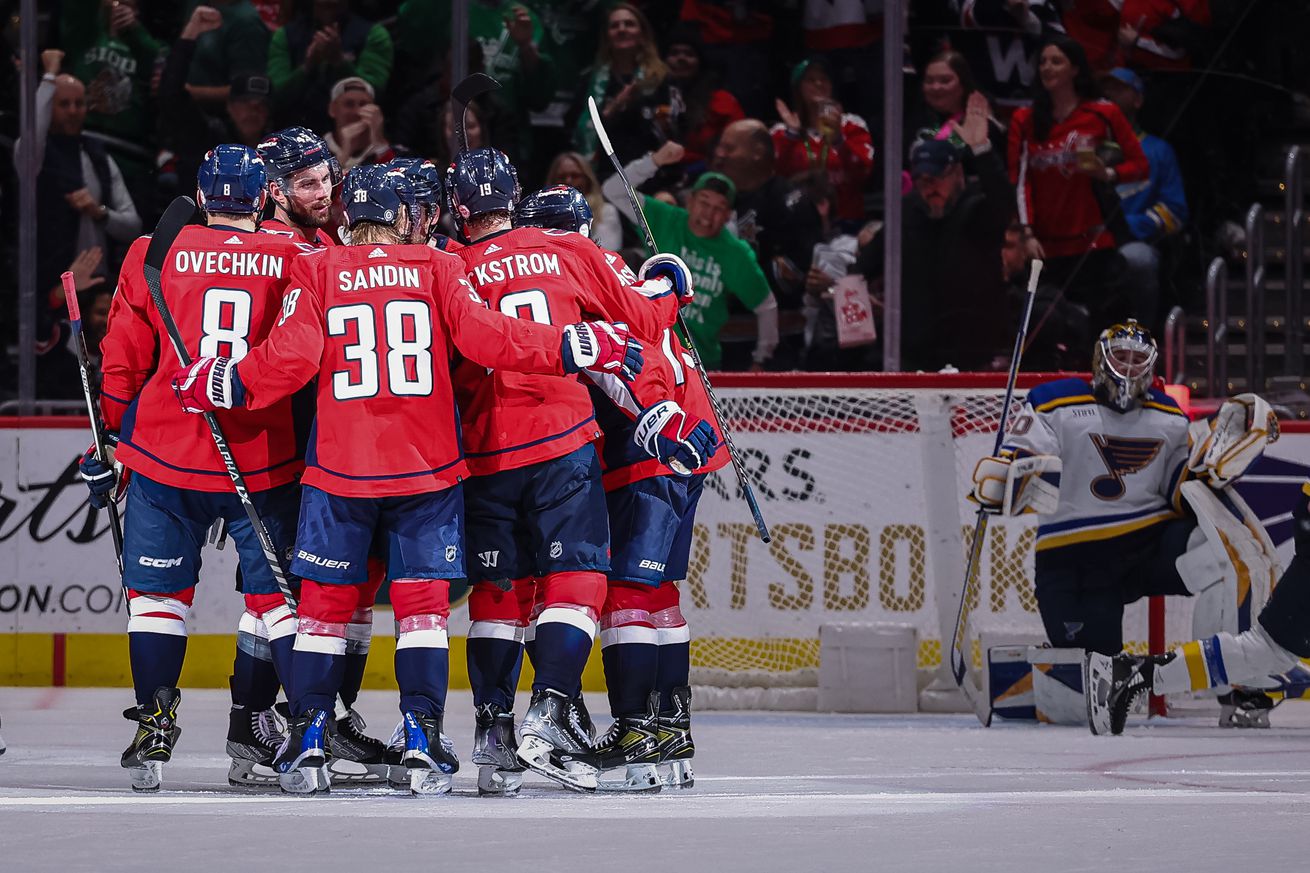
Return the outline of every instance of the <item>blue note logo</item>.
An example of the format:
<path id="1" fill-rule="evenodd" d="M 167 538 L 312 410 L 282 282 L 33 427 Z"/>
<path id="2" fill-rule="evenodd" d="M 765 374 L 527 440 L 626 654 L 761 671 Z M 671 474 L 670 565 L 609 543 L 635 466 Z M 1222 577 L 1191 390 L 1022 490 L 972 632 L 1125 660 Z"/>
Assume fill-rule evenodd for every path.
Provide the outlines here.
<path id="1" fill-rule="evenodd" d="M 1146 469 L 1158 455 L 1164 443 L 1161 439 L 1116 437 L 1092 433 L 1090 437 L 1108 471 L 1106 475 L 1096 477 L 1090 484 L 1091 491 L 1099 500 L 1114 501 L 1122 498 L 1126 490 L 1124 476 Z"/>

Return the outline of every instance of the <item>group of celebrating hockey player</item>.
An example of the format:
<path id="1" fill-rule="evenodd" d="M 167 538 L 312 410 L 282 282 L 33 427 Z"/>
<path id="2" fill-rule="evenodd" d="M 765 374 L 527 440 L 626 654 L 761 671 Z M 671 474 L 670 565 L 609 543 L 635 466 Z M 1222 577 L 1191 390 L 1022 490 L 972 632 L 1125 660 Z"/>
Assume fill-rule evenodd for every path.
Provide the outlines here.
<path id="1" fill-rule="evenodd" d="M 111 459 L 88 450 L 80 466 L 96 507 L 124 500 L 123 561 L 135 705 L 123 713 L 137 728 L 121 759 L 136 790 L 156 790 L 181 732 L 178 717 L 187 618 L 210 526 L 223 524 L 239 555 L 238 585 L 246 605 L 238 626 L 227 749 L 232 783 L 313 795 L 337 784 L 388 782 L 417 794 L 448 793 L 459 764 L 454 742 L 443 733 L 449 667 L 447 625 L 451 602 L 468 591 L 468 667 L 477 721 L 472 754 L 480 794 L 515 794 L 527 768 L 575 790 L 649 791 L 692 785 L 688 633 L 675 583 L 686 575 L 694 514 L 705 475 L 726 463 L 707 396 L 673 324 L 693 293 L 687 268 L 677 256 L 655 254 L 634 275 L 619 257 L 586 239 L 591 211 L 578 191 L 556 187 L 522 199 L 514 166 L 496 149 L 465 150 L 444 173 L 418 158 L 358 167 L 343 178 L 323 139 L 301 127 L 274 133 L 256 148 L 219 144 L 204 157 L 196 182 L 203 224 L 186 224 L 169 243 L 158 283 L 192 362 L 173 361 L 166 316 L 151 300 L 148 236 L 135 242 L 122 269 L 104 341 L 99 413 L 116 449 Z M 370 737 L 355 708 L 371 638 L 374 600 L 385 580 L 394 612 L 400 721 L 389 743 Z M 582 673 L 599 632 L 614 725 L 598 739 L 581 697 Z M 201 414 L 215 416 L 281 567 L 271 563 Z M 513 702 L 525 649 L 536 670 L 528 709 L 516 726 Z M 326 231 L 338 196 L 346 217 L 338 246 Z M 436 232 L 441 208 L 450 211 L 462 243 Z"/>

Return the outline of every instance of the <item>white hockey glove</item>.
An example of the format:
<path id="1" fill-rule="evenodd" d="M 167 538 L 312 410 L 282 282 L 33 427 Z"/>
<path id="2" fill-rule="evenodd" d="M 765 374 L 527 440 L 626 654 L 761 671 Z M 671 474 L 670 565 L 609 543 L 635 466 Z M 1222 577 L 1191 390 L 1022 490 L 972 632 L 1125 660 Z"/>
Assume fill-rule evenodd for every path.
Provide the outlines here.
<path id="1" fill-rule="evenodd" d="M 982 506 L 985 511 L 1010 516 L 1025 514 L 1048 514 L 1055 511 L 1059 503 L 1059 483 L 1062 466 L 1060 459 L 1053 455 L 1032 455 L 1017 459 L 1004 455 L 983 457 L 977 464 L 973 475 L 974 487 L 968 498 Z"/>
<path id="2" fill-rule="evenodd" d="M 1270 405 L 1255 393 L 1243 393 L 1225 401 L 1212 419 L 1193 422 L 1189 425 L 1190 449 L 1187 468 L 1215 489 L 1221 489 L 1234 482 L 1262 455 L 1265 447 L 1278 439 L 1280 431 L 1277 418 Z"/>
<path id="3" fill-rule="evenodd" d="M 653 256 L 645 261 L 638 272 L 639 281 L 658 279 L 665 279 L 678 297 L 679 305 L 684 306 L 691 302 L 694 296 L 692 277 L 689 267 L 680 257 L 671 253 L 661 253 Z"/>

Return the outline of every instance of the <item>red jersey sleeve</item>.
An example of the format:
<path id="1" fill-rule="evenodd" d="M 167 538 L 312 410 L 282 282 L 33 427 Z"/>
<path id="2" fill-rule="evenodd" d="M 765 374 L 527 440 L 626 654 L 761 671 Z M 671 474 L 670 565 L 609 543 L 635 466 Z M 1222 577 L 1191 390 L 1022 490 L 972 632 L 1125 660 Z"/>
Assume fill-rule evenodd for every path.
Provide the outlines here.
<path id="1" fill-rule="evenodd" d="M 463 274 L 461 259 L 433 250 L 434 297 L 451 341 L 463 356 L 483 367 L 544 375 L 565 375 L 561 353 L 563 334 L 561 328 L 507 316 L 490 310 Z"/>
<path id="2" fill-rule="evenodd" d="M 1032 119 L 1031 109 L 1021 106 L 1012 116 L 1008 134 L 1007 151 L 1007 164 L 1011 183 L 1016 186 L 1016 192 L 1019 220 L 1022 225 L 1031 225 L 1032 203 L 1026 177 L 1026 166 L 1023 159 L 1025 144 L 1030 135 Z"/>
<path id="3" fill-rule="evenodd" d="M 862 183 L 872 172 L 874 161 L 874 147 L 871 134 L 863 119 L 856 115 L 846 114 L 841 119 L 842 141 L 837 151 L 850 182 Z"/>
<path id="4" fill-rule="evenodd" d="M 324 344 L 324 323 L 321 285 L 318 274 L 322 259 L 312 252 L 294 259 L 277 322 L 265 341 L 254 349 L 238 364 L 237 369 L 247 393 L 246 408 L 257 409 L 267 407 L 288 396 L 309 382 L 319 370 Z"/>
<path id="5" fill-rule="evenodd" d="M 626 323 L 633 334 L 644 343 L 656 343 L 665 330 L 675 322 L 678 314 L 678 300 L 672 290 L 651 293 L 648 289 L 656 286 L 636 286 L 636 277 L 618 254 L 604 249 L 582 237 L 577 237 L 573 244 L 574 249 L 581 257 L 595 282 L 583 291 L 584 310 L 608 321 L 620 321 Z"/>
<path id="6" fill-rule="evenodd" d="M 1148 179 L 1150 174 L 1149 161 L 1132 126 L 1116 105 L 1107 102 L 1102 108 L 1115 140 L 1121 147 L 1123 154 L 1123 161 L 1114 167 L 1117 177 L 1116 182 L 1128 182 Z"/>
<path id="7" fill-rule="evenodd" d="M 143 237 L 133 243 L 125 259 L 109 314 L 107 332 L 101 343 L 102 367 L 101 414 L 107 428 L 112 431 L 120 430 L 125 413 L 157 366 L 158 358 L 158 342 L 151 320 L 152 303 L 142 270 L 144 255 L 150 239 Z"/>

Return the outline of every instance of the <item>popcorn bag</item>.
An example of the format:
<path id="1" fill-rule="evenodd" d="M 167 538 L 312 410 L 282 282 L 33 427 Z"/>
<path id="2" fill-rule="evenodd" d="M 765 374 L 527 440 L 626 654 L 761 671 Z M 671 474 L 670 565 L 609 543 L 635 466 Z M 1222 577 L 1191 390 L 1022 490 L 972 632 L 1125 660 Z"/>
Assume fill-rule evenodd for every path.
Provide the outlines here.
<path id="1" fill-rule="evenodd" d="M 876 340 L 877 334 L 873 316 L 873 310 L 865 276 L 857 274 L 842 276 L 832 288 L 835 320 L 840 348 L 848 348 L 871 344 Z"/>

